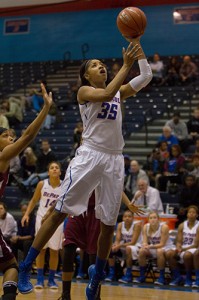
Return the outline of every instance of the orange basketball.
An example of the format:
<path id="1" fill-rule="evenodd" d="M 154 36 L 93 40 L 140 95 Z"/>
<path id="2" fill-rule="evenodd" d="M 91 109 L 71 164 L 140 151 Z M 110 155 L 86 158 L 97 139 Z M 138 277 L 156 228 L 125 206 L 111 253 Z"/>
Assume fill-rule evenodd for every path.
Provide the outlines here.
<path id="1" fill-rule="evenodd" d="M 140 9 L 136 7 L 128 7 L 124 9 L 118 14 L 117 21 L 117 26 L 119 30 L 124 37 L 131 38 L 135 38 L 143 34 L 145 30 L 147 23 L 147 19 L 143 11 Z"/>

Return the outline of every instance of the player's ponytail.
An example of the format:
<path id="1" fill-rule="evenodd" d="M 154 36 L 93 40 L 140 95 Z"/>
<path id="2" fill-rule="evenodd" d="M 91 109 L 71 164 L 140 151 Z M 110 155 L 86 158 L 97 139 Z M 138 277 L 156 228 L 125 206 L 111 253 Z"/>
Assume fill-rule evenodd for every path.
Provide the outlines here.
<path id="1" fill-rule="evenodd" d="M 87 70 L 88 66 L 90 62 L 90 60 L 85 60 L 80 67 L 80 74 L 79 72 L 81 81 L 81 86 L 86 86 L 84 85 L 90 86 L 90 82 L 84 77 L 86 76 L 84 76 Z"/>

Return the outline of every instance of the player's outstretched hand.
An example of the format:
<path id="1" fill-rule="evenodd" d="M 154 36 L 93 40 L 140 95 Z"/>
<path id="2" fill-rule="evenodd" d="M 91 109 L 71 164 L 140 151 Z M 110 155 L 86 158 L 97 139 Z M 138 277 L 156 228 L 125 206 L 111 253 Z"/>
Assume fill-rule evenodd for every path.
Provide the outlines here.
<path id="1" fill-rule="evenodd" d="M 138 59 L 140 55 L 139 52 L 141 48 L 139 44 L 135 44 L 135 45 L 131 42 L 128 46 L 126 50 L 124 47 L 122 51 L 124 64 L 126 64 L 129 68 L 129 66 L 131 67 L 133 65 L 134 61 Z"/>
<path id="2" fill-rule="evenodd" d="M 48 106 L 51 106 L 53 101 L 52 96 L 52 92 L 49 92 L 49 95 L 47 92 L 44 84 L 42 83 L 41 83 L 42 97 L 43 95 L 44 104 Z"/>
<path id="3" fill-rule="evenodd" d="M 138 206 L 134 204 L 132 202 L 128 205 L 128 209 L 133 213 L 139 216 L 146 213 L 144 211 L 143 209 L 143 206 L 139 205 Z"/>

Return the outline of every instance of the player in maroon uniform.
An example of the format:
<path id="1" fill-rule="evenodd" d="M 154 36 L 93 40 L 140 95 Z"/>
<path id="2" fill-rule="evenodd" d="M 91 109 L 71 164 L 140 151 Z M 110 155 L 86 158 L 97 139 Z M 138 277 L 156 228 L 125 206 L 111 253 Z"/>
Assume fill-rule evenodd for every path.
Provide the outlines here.
<path id="1" fill-rule="evenodd" d="M 10 160 L 24 150 L 30 143 L 34 139 L 47 115 L 51 106 L 52 102 L 52 93 L 47 94 L 45 87 L 41 85 L 44 102 L 44 106 L 36 118 L 28 127 L 17 141 L 14 142 L 13 138 L 9 130 L 5 128 L 0 127 L 0 200 L 3 196 L 6 185 L 8 181 Z M 15 300 L 16 298 L 17 285 L 18 275 L 18 267 L 17 262 L 11 250 L 8 246 L 4 240 L 1 230 L 0 231 L 0 271 L 3 272 L 3 293 L 2 300 Z"/>

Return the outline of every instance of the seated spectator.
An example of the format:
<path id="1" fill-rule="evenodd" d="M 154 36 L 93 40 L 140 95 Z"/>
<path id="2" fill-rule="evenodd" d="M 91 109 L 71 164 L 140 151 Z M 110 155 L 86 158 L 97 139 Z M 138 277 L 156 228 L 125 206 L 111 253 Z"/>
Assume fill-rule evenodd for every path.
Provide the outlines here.
<path id="1" fill-rule="evenodd" d="M 165 272 L 166 258 L 166 254 L 170 249 L 174 249 L 174 246 L 169 236 L 169 228 L 167 224 L 160 222 L 158 213 L 153 211 L 149 213 L 148 219 L 148 223 L 144 225 L 143 230 L 143 242 L 139 251 L 138 260 L 140 268 L 140 276 L 132 282 L 139 283 L 144 283 L 146 278 L 147 258 L 153 257 L 151 258 L 157 258 L 157 265 L 160 273 L 159 277 L 155 282 L 155 284 L 160 285 L 165 285 Z"/>
<path id="2" fill-rule="evenodd" d="M 176 57 L 171 57 L 167 66 L 166 67 L 164 79 L 162 80 L 161 85 L 175 86 L 179 84 L 179 76 L 180 64 Z"/>
<path id="3" fill-rule="evenodd" d="M 17 185 L 17 182 L 20 176 L 21 167 L 20 160 L 20 158 L 18 154 L 17 156 L 16 156 L 10 160 L 10 164 L 9 177 L 9 185 Z M 10 130 L 9 128 L 10 136 L 12 136 L 13 140 L 16 140 L 16 134 L 15 130 L 11 128 Z"/>
<path id="4" fill-rule="evenodd" d="M 131 171 L 130 166 L 131 159 L 130 156 L 128 154 L 124 154 L 124 166 L 125 180 L 126 182 L 126 179 L 130 173 L 131 172 L 130 169 Z"/>
<path id="5" fill-rule="evenodd" d="M 73 143 L 73 148 L 71 152 L 70 156 L 72 159 L 75 155 L 75 153 L 77 149 L 81 144 L 82 138 L 83 127 L 83 123 L 82 122 L 78 122 L 76 125 L 75 129 L 74 130 L 73 137 L 74 145 Z"/>
<path id="6" fill-rule="evenodd" d="M 124 188 L 125 192 L 129 198 L 130 200 L 133 197 L 137 189 L 137 181 L 142 178 L 142 179 L 146 179 L 147 182 L 149 182 L 148 176 L 147 175 L 145 171 L 141 169 L 140 165 L 139 165 L 138 161 L 134 160 L 132 160 L 130 164 L 130 173 L 125 180 L 126 182 Z"/>
<path id="7" fill-rule="evenodd" d="M 173 133 L 172 135 L 172 128 L 171 130 L 170 126 L 164 126 L 163 128 L 163 132 L 161 136 L 160 136 L 158 140 L 158 144 L 160 144 L 162 141 L 167 142 L 168 151 L 172 150 L 171 149 L 171 146 L 175 144 L 175 145 L 180 143 L 179 142 L 177 138 Z"/>
<path id="8" fill-rule="evenodd" d="M 192 141 L 190 141 L 193 145 L 195 142 L 198 135 L 199 137 L 199 107 L 198 107 L 194 109 L 193 116 L 188 120 L 187 125 L 188 132 L 190 137 L 191 137 Z"/>
<path id="9" fill-rule="evenodd" d="M 114 80 L 113 79 L 117 74 L 121 68 L 120 64 L 116 62 L 111 66 L 110 74 L 109 79 L 110 77 L 110 81 Z"/>
<path id="10" fill-rule="evenodd" d="M 194 175 L 197 181 L 198 181 L 199 177 L 199 154 L 194 154 L 194 156 L 193 154 L 191 158 L 192 162 L 192 168 L 189 172 L 189 174 Z"/>
<path id="11" fill-rule="evenodd" d="M 22 156 L 21 158 L 22 176 L 23 179 L 26 179 L 31 175 L 36 172 L 37 157 L 34 152 L 32 148 L 31 147 L 27 147 L 24 151 Z"/>
<path id="12" fill-rule="evenodd" d="M 185 152 L 187 148 L 190 144 L 190 142 L 188 138 L 188 131 L 186 123 L 181 120 L 180 117 L 180 113 L 176 111 L 177 112 L 174 112 L 172 119 L 166 122 L 165 126 L 169 126 L 171 128 L 172 132 L 172 134 L 176 136 L 178 140 L 180 145 L 183 152 Z"/>
<path id="13" fill-rule="evenodd" d="M 11 240 L 13 236 L 16 236 L 17 232 L 17 223 L 13 216 L 8 212 L 7 211 L 7 207 L 5 203 L 4 202 L 0 202 L 0 229 L 2 232 L 4 238 L 8 245 L 11 245 Z"/>
<path id="14" fill-rule="evenodd" d="M 41 150 L 37 157 L 37 162 L 36 173 L 34 173 L 28 177 L 29 178 L 21 182 L 26 187 L 30 186 L 34 186 L 41 180 L 48 178 L 48 172 L 47 170 L 49 163 L 53 162 L 51 161 L 56 161 L 56 157 L 55 153 L 51 150 L 49 142 L 47 139 L 43 139 L 41 143 Z"/>
<path id="15" fill-rule="evenodd" d="M 9 129 L 9 123 L 8 118 L 3 114 L 7 111 L 1 106 L 0 107 L 0 127 L 6 128 Z"/>
<path id="16" fill-rule="evenodd" d="M 171 154 L 169 158 L 165 163 L 164 166 L 163 175 L 158 178 L 158 186 L 160 191 L 166 191 L 166 189 L 168 182 L 172 183 L 181 184 L 182 182 L 182 178 L 186 170 L 185 167 L 185 157 L 181 150 L 180 146 L 178 145 L 173 145 L 171 148 Z"/>
<path id="17" fill-rule="evenodd" d="M 4 100 L 3 99 L 2 106 L 4 110 L 5 108 L 4 116 L 6 116 L 9 122 L 10 127 L 11 126 L 15 126 L 20 124 L 23 120 L 23 115 L 22 108 L 20 102 L 20 100 L 16 98 L 12 97 L 8 98 L 10 99 Z"/>
<path id="18" fill-rule="evenodd" d="M 161 84 L 162 80 L 163 80 L 164 72 L 164 65 L 162 61 L 161 62 L 160 57 L 158 53 L 155 53 L 153 57 L 153 62 L 151 62 L 149 63 L 152 71 L 153 77 L 151 81 L 152 86 L 153 85 L 157 85 Z"/>
<path id="19" fill-rule="evenodd" d="M 193 62 L 191 61 L 191 57 L 187 55 L 183 57 L 183 63 L 181 65 L 179 73 L 181 81 L 182 84 L 184 85 L 192 83 L 197 79 L 198 74 L 198 70 L 197 65 Z"/>
<path id="20" fill-rule="evenodd" d="M 42 93 L 41 89 L 37 90 L 36 89 L 32 89 L 30 92 L 30 100 L 29 100 L 32 104 L 33 108 L 36 112 L 40 112 L 42 105 L 43 107 L 44 102 L 43 100 Z M 42 80 L 41 83 L 43 83 L 46 89 L 47 93 L 49 93 L 50 92 L 48 87 L 47 84 L 46 80 Z"/>
<path id="21" fill-rule="evenodd" d="M 199 195 L 199 188 L 198 184 L 194 175 L 189 174 L 185 175 L 185 176 L 181 190 L 179 194 L 179 207 L 175 209 L 175 214 L 176 212 L 178 221 L 176 225 L 178 225 L 184 221 L 185 221 L 187 213 L 187 208 L 191 205 L 193 205 L 199 207 L 199 201 L 198 203 Z"/>
<path id="22" fill-rule="evenodd" d="M 187 218 L 184 222 L 179 225 L 178 230 L 176 242 L 176 249 L 172 249 L 166 253 L 167 258 L 173 277 L 170 283 L 171 286 L 175 286 L 184 283 L 184 287 L 192 287 L 192 282 L 193 258 L 194 254 L 199 246 L 199 222 L 197 221 L 198 213 L 198 208 L 194 206 L 190 206 L 187 211 Z M 186 273 L 185 284 L 182 276 L 181 276 L 179 267 L 179 263 L 185 266 Z M 198 237 L 196 240 L 196 235 Z"/>
<path id="23" fill-rule="evenodd" d="M 54 125 L 56 123 L 57 113 L 57 107 L 55 103 L 53 102 L 48 113 L 48 115 L 47 115 L 45 120 L 42 126 L 42 129 L 50 129 L 52 125 Z"/>
<path id="24" fill-rule="evenodd" d="M 146 210 L 155 211 L 159 212 L 157 213 L 162 213 L 163 211 L 163 207 L 159 191 L 155 188 L 152 187 L 148 185 L 148 181 L 144 179 L 139 179 L 137 183 L 137 190 L 132 200 L 134 202 L 136 202 L 136 205 L 140 205 L 144 206 Z"/>
<path id="25" fill-rule="evenodd" d="M 159 148 L 161 159 L 164 160 L 168 159 L 170 155 L 170 152 L 168 150 L 168 146 L 167 142 L 163 141 L 161 142 L 156 146 Z"/>
<path id="26" fill-rule="evenodd" d="M 141 240 L 141 223 L 133 221 L 133 214 L 130 210 L 126 210 L 123 215 L 123 221 L 118 224 L 116 232 L 116 237 L 115 241 L 112 246 L 108 261 L 109 267 L 109 271 L 108 275 L 105 279 L 105 281 L 113 281 L 115 278 L 115 257 L 122 257 L 127 258 L 127 267 L 125 275 L 118 281 L 124 283 L 132 282 L 132 259 L 135 260 L 138 258 L 137 254 L 140 246 Z"/>
<path id="27" fill-rule="evenodd" d="M 21 250 L 23 253 L 23 258 L 25 258 L 33 241 L 35 233 L 35 216 L 33 215 L 29 218 L 29 222 L 27 223 L 23 226 L 21 224 L 21 220 L 20 218 L 17 222 L 17 235 L 13 236 L 10 241 L 11 241 L 11 244 L 12 250 L 17 260 L 18 260 L 18 250 Z M 27 204 L 23 204 L 21 205 L 21 209 L 22 217 L 23 217 L 27 209 Z"/>
<path id="28" fill-rule="evenodd" d="M 143 168 L 146 172 L 149 178 L 150 186 L 155 187 L 157 187 L 157 179 L 159 176 L 159 175 L 163 173 L 164 163 L 165 163 L 165 159 L 162 158 L 161 155 L 159 148 L 155 148 L 147 158 L 146 164 L 143 167 Z"/>

